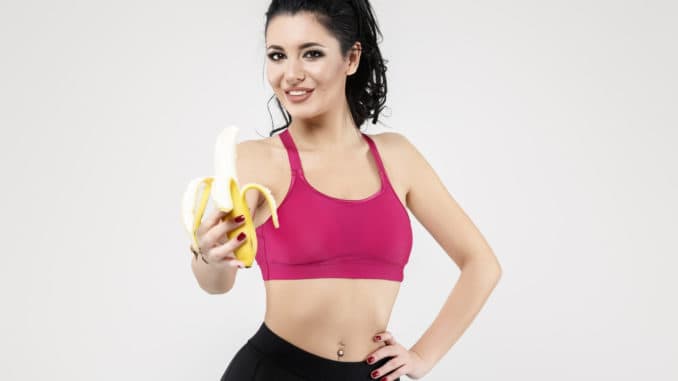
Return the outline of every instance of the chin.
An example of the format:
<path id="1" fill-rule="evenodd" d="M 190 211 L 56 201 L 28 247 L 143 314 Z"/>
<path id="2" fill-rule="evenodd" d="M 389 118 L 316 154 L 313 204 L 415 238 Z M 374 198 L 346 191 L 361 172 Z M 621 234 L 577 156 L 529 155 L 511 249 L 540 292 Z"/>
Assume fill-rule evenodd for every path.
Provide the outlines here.
<path id="1" fill-rule="evenodd" d="M 296 104 L 298 103 L 293 103 L 285 101 L 286 102 L 281 102 L 286 111 L 294 118 L 299 119 L 310 119 L 315 118 L 319 116 L 328 111 L 329 110 L 324 110 L 316 105 L 315 102 L 307 102 Z M 279 99 L 284 99 L 285 95 L 283 93 Z"/>
<path id="2" fill-rule="evenodd" d="M 314 108 L 307 108 L 306 110 L 304 106 L 292 105 L 291 108 L 287 108 L 287 110 L 292 117 L 296 119 L 312 119 L 322 114 L 318 110 Z"/>

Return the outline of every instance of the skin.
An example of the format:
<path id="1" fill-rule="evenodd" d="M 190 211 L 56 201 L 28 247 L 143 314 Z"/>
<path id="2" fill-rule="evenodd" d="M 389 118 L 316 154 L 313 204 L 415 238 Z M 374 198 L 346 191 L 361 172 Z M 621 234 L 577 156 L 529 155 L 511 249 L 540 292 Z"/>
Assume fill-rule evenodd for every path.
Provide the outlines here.
<path id="1" fill-rule="evenodd" d="M 404 375 L 415 380 L 426 375 L 469 326 L 500 278 L 501 268 L 486 240 L 450 194 L 432 168 L 413 145 L 401 134 L 386 132 L 372 135 L 382 159 L 389 179 L 403 207 L 408 209 L 436 240 L 461 270 L 461 275 L 440 313 L 421 338 L 409 350 L 399 343 L 396 335 L 386 329 L 400 286 L 399 282 L 377 279 L 321 279 L 271 280 L 264 282 L 267 296 L 265 322 L 275 333 L 304 350 L 334 361 L 365 361 L 374 356 L 373 363 L 385 357 L 394 357 L 377 369 L 379 373 L 370 377 L 390 381 Z M 341 55 L 339 43 L 310 13 L 299 13 L 293 16 L 280 14 L 272 19 L 266 32 L 266 46 L 279 45 L 274 49 L 267 49 L 266 71 L 270 86 L 293 118 L 289 130 L 298 149 L 306 178 L 315 189 L 336 198 L 361 199 L 374 194 L 381 187 L 378 171 L 367 144 L 353 123 L 344 92 L 347 77 L 357 71 L 360 54 L 360 43 L 356 43 L 346 57 Z M 278 136 L 238 143 L 238 170 L 242 183 L 256 182 L 268 186 L 279 206 L 285 198 L 291 179 L 287 153 Z M 248 192 L 247 198 L 253 212 L 255 226 L 261 226 L 270 216 L 270 212 L 258 192 Z M 306 102 L 293 104 L 286 97 L 283 90 L 295 86 L 314 88 L 314 92 Z M 298 49 L 299 44 L 313 41 L 324 45 Z M 336 354 L 340 347 L 345 352 L 341 358 Z M 382 375 L 396 370 L 385 378 Z"/>

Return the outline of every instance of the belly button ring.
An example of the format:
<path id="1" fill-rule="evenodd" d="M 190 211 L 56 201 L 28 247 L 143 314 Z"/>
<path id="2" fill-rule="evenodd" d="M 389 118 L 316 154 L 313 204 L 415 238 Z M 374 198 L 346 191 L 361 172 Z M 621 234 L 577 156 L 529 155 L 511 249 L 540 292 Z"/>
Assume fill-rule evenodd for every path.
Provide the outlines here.
<path id="1" fill-rule="evenodd" d="M 337 352 L 338 357 L 341 358 L 344 354 L 343 348 L 340 348 Z M 340 342 L 341 343 L 339 343 L 342 347 L 344 344 Z"/>

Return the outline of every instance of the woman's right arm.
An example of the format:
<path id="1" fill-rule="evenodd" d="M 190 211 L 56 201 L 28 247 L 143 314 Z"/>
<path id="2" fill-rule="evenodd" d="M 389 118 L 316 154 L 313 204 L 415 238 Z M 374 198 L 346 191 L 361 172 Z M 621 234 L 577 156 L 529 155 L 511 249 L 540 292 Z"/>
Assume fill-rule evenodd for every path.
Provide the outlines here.
<path id="1" fill-rule="evenodd" d="M 203 252 L 209 247 L 221 244 L 221 248 L 215 247 L 211 254 L 216 257 L 208 260 L 209 264 L 204 262 L 201 258 L 192 256 L 192 270 L 200 287 L 210 294 L 222 294 L 231 290 L 235 282 L 238 266 L 241 262 L 235 259 L 233 251 L 251 237 L 247 237 L 239 243 L 235 238 L 228 240 L 227 233 L 243 225 L 232 220 L 238 216 L 229 216 L 229 220 L 223 221 L 227 213 L 215 210 L 203 221 L 197 233 Z M 254 161 L 258 159 L 253 151 L 256 141 L 249 140 L 241 142 L 236 145 L 236 168 L 239 184 L 245 184 L 251 181 Z M 253 219 L 255 211 L 260 202 L 260 193 L 255 190 L 251 190 L 246 193 L 245 197 Z"/>

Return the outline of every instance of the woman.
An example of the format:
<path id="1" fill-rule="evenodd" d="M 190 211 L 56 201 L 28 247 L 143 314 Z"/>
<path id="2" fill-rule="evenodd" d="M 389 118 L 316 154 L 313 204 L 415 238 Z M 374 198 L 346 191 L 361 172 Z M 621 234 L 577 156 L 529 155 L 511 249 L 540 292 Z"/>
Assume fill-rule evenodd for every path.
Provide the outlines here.
<path id="1" fill-rule="evenodd" d="M 430 166 L 405 137 L 398 133 L 364 134 L 358 129 L 370 117 L 375 124 L 386 97 L 385 66 L 376 41 L 380 33 L 368 0 L 336 1 L 279 1 L 272 1 L 266 15 L 267 77 L 287 122 L 282 133 L 263 139 L 240 142 L 237 149 L 238 173 L 242 183 L 255 182 L 266 184 L 278 202 L 280 228 L 273 228 L 267 206 L 257 193 L 247 195 L 257 228 L 258 250 L 255 258 L 264 277 L 267 301 L 265 318 L 260 327 L 228 364 L 221 381 L 270 380 L 399 380 L 403 374 L 414 380 L 425 376 L 465 330 L 499 279 L 500 267 L 487 243 L 444 187 Z M 413 243 L 407 207 L 462 269 L 462 276 L 439 316 L 416 344 L 408 349 L 399 343 L 396 335 L 386 329 Z M 247 237 L 225 241 L 226 233 L 239 227 L 241 223 L 216 211 L 203 224 L 198 234 L 203 260 L 193 261 L 193 269 L 202 287 L 212 293 L 229 292 L 242 265 L 232 253 Z"/>

